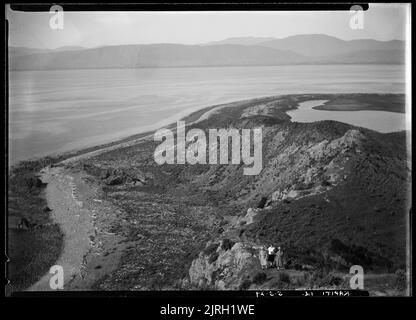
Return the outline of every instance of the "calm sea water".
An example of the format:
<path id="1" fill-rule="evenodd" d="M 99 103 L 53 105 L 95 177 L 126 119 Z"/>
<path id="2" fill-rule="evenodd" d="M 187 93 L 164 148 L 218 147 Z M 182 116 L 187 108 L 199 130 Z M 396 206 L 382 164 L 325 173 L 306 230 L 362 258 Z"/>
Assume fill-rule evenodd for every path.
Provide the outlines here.
<path id="1" fill-rule="evenodd" d="M 9 76 L 9 154 L 10 162 L 62 152 L 108 142 L 165 125 L 195 110 L 211 105 L 249 98 L 292 93 L 405 93 L 405 66 L 391 65 L 330 65 L 324 66 L 231 67 L 211 68 L 112 69 L 108 70 L 80 70 L 11 72 Z"/>
<path id="2" fill-rule="evenodd" d="M 403 114 L 384 111 L 369 111 L 365 110 L 357 111 L 339 111 L 317 110 L 313 108 L 324 104 L 327 100 L 311 100 L 299 103 L 298 108 L 287 112 L 291 116 L 291 120 L 295 122 L 311 122 L 323 120 L 332 120 L 351 124 L 356 126 L 363 127 L 384 133 L 392 132 L 400 130 L 406 130 L 406 125 L 406 120 L 410 121 L 410 117 L 407 117 Z M 407 125 L 410 128 L 409 122 Z"/>

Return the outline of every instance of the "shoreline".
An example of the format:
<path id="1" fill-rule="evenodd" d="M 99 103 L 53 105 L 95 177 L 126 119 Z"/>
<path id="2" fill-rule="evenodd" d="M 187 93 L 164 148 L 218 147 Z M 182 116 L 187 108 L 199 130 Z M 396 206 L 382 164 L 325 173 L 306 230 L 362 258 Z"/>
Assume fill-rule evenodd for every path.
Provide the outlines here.
<path id="1" fill-rule="evenodd" d="M 201 120 L 206 120 L 204 119 L 199 119 L 206 113 L 212 111 L 212 109 L 228 107 L 234 104 L 247 103 L 254 102 L 258 100 L 265 100 L 273 98 L 277 98 L 283 96 L 292 96 L 291 95 L 278 95 L 266 96 L 251 98 L 207 106 L 201 108 L 193 111 L 187 115 L 182 117 L 174 122 L 156 129 L 138 133 L 121 138 L 115 140 L 107 143 L 103 143 L 86 147 L 76 148 L 68 151 L 52 153 L 45 155 L 21 160 L 17 160 L 17 162 L 9 165 L 9 170 L 17 169 L 21 164 L 32 162 L 41 162 L 45 160 L 56 162 L 66 161 L 72 158 L 80 157 L 90 153 L 98 152 L 102 149 L 104 153 L 106 148 L 110 148 L 123 147 L 125 143 L 130 145 L 141 141 L 147 137 L 149 137 L 155 133 L 158 129 L 165 128 L 170 129 L 175 126 L 177 121 L 189 121 L 188 125 L 194 124 Z M 113 150 L 112 148 L 107 150 Z"/>
<path id="2" fill-rule="evenodd" d="M 248 65 L 196 65 L 192 66 L 186 65 L 180 66 L 159 66 L 137 67 L 127 67 L 123 68 L 119 67 L 93 68 L 67 68 L 57 69 L 53 68 L 49 69 L 11 69 L 10 72 L 40 72 L 63 71 L 92 70 L 117 70 L 134 69 L 132 70 L 141 69 L 185 69 L 196 68 L 200 69 L 205 68 L 240 68 L 253 67 L 251 68 L 260 67 L 282 67 L 293 66 L 297 67 L 306 66 L 348 66 L 353 65 L 362 66 L 378 66 L 382 65 L 391 66 L 405 66 L 405 63 L 363 63 L 320 63 L 312 62 L 310 63 L 301 63 L 279 64 L 262 64 L 254 65 L 256 64 Z"/>
<path id="3" fill-rule="evenodd" d="M 328 107 L 337 96 L 379 96 L 383 97 L 388 96 L 401 96 L 405 97 L 406 93 L 296 93 L 290 94 L 283 94 L 251 98 L 203 107 L 200 109 L 193 111 L 187 115 L 165 126 L 152 130 L 141 132 L 121 138 L 115 140 L 107 143 L 102 143 L 85 147 L 76 148 L 68 151 L 58 152 L 32 158 L 18 160 L 14 163 L 8 165 L 10 171 L 17 167 L 26 162 L 40 162 L 46 159 L 65 161 L 71 158 L 79 157 L 89 153 L 97 152 L 100 150 L 108 148 L 114 148 L 118 146 L 123 147 L 123 144 L 139 142 L 152 135 L 158 130 L 162 128 L 170 129 L 176 125 L 176 121 L 190 121 L 189 125 L 197 123 L 197 122 L 206 119 L 200 119 L 205 113 L 209 113 L 213 109 L 219 108 L 219 109 L 239 103 L 250 103 L 259 100 L 265 100 L 273 98 L 279 98 L 305 96 L 311 96 L 311 99 L 318 99 L 312 96 L 322 96 L 330 98 L 324 105 L 313 108 L 317 110 L 336 111 L 382 111 L 406 114 L 406 110 L 387 110 L 383 107 L 379 108 L 374 108 L 362 107 L 357 109 L 339 108 L 332 108 Z M 297 109 L 298 105 L 293 108 Z"/>

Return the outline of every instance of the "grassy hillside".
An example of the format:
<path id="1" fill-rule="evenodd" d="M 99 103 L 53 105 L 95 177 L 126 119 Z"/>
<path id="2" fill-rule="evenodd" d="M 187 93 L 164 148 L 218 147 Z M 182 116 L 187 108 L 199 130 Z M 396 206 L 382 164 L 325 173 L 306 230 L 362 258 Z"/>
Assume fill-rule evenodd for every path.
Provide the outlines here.
<path id="1" fill-rule="evenodd" d="M 49 269 L 58 258 L 61 252 L 63 245 L 63 235 L 58 225 L 52 223 L 46 201 L 44 195 L 44 190 L 46 186 L 39 178 L 38 172 L 41 168 L 54 162 L 53 159 L 46 158 L 38 161 L 31 161 L 23 162 L 18 166 L 13 168 L 9 174 L 8 186 L 8 211 L 7 254 L 10 260 L 7 269 L 8 279 L 11 285 L 6 289 L 9 291 L 19 291 L 27 288 L 41 278 Z M 29 231 L 17 228 L 21 218 L 25 218 L 35 227 Z"/>

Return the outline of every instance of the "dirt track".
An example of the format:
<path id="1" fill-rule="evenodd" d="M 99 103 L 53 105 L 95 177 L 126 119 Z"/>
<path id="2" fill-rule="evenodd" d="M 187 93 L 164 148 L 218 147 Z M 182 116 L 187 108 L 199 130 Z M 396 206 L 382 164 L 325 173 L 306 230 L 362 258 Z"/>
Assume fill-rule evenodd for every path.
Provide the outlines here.
<path id="1" fill-rule="evenodd" d="M 42 180 L 48 184 L 46 190 L 46 197 L 48 205 L 52 210 L 51 215 L 53 222 L 59 224 L 64 236 L 64 247 L 60 257 L 55 264 L 63 267 L 64 275 L 64 290 L 88 290 L 101 277 L 114 269 L 117 265 L 123 247 L 122 238 L 105 230 L 111 225 L 111 220 L 114 219 L 116 209 L 96 198 L 96 190 L 85 182 L 81 173 L 72 172 L 63 167 L 48 168 L 41 170 Z M 47 273 L 40 280 L 27 290 L 31 291 L 40 291 L 51 290 L 49 282 L 53 274 Z M 100 212 L 100 216 L 96 216 L 96 212 Z"/>

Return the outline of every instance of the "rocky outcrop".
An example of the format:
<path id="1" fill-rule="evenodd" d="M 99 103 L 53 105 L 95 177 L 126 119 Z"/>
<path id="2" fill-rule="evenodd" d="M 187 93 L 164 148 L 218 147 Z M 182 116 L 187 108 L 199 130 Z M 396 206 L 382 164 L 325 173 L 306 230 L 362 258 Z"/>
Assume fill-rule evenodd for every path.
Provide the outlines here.
<path id="1" fill-rule="evenodd" d="M 317 186 L 310 188 L 301 190 L 295 189 L 289 190 L 285 189 L 281 191 L 277 190 L 273 192 L 267 204 L 267 206 L 269 206 L 276 202 L 282 201 L 284 202 L 288 202 L 299 199 L 306 196 L 310 196 L 322 193 L 328 190 L 328 187 L 322 186 Z"/>
<path id="2" fill-rule="evenodd" d="M 112 175 L 105 179 L 105 183 L 108 185 L 117 185 L 121 184 L 125 181 L 125 177 L 124 177 L 121 175 Z"/>
<path id="3" fill-rule="evenodd" d="M 257 208 L 248 208 L 247 211 L 246 215 L 238 218 L 236 222 L 236 223 L 233 224 L 234 226 L 249 225 L 253 223 L 255 218 L 261 209 Z"/>
<path id="4" fill-rule="evenodd" d="M 293 144 L 286 148 L 282 154 L 297 156 L 297 165 L 304 170 L 290 173 L 295 181 L 291 186 L 283 188 L 278 188 L 270 194 L 266 206 L 282 201 L 288 202 L 308 196 L 316 195 L 327 191 L 342 181 L 346 180 L 349 174 L 345 170 L 346 164 L 350 158 L 347 154 L 360 154 L 365 147 L 365 144 L 368 139 L 364 134 L 354 128 L 346 131 L 344 135 L 338 138 L 331 140 L 325 139 L 317 143 L 312 143 L 308 146 L 304 146 L 300 147 Z M 286 170 L 282 165 L 282 170 Z M 292 165 L 287 167 L 294 168 Z"/>
<path id="5" fill-rule="evenodd" d="M 279 99 L 275 100 L 275 101 L 263 104 L 252 106 L 245 109 L 241 115 L 240 118 L 245 118 L 253 116 L 258 116 L 260 115 L 267 116 L 273 113 L 278 106 L 278 105 L 283 101 Z"/>
<path id="6" fill-rule="evenodd" d="M 149 175 L 145 174 L 136 168 L 114 168 L 112 167 L 84 164 L 83 169 L 101 179 L 105 184 L 113 186 L 122 184 L 126 183 L 134 185 L 143 185 L 149 179 Z"/>
<path id="7" fill-rule="evenodd" d="M 324 140 L 321 142 L 312 146 L 308 151 L 309 155 L 314 159 L 317 160 L 334 156 L 337 154 L 342 154 L 348 151 L 352 150 L 358 153 L 360 153 L 364 142 L 366 138 L 361 132 L 355 129 L 350 129 L 341 137 L 337 139 L 330 141 Z"/>
<path id="8" fill-rule="evenodd" d="M 109 168 L 104 170 L 101 174 L 100 178 L 101 177 L 107 185 L 117 185 L 121 184 L 126 183 L 137 185 L 143 185 L 146 181 L 146 176 L 139 171 L 130 172 L 126 170 Z"/>
<path id="9" fill-rule="evenodd" d="M 235 243 L 230 249 L 224 248 L 224 241 L 221 241 L 220 244 L 208 244 L 206 249 L 199 254 L 198 258 L 193 261 L 189 270 L 189 276 L 191 285 L 201 288 L 205 287 L 222 290 L 235 290 L 241 288 L 242 282 L 244 278 L 242 275 L 246 270 L 258 265 L 258 262 L 254 252 L 251 252 L 250 248 L 245 247 L 243 243 L 239 242 Z"/>

